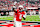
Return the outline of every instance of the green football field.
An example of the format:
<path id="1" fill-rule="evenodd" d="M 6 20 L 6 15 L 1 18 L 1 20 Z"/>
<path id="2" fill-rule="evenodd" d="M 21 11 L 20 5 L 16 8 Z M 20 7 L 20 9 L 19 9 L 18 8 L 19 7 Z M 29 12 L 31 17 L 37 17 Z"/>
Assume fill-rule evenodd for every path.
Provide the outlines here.
<path id="1" fill-rule="evenodd" d="M 39 15 L 34 15 L 36 16 L 32 15 L 33 16 L 27 15 L 26 19 L 24 20 L 22 17 L 22 21 L 40 21 Z M 11 16 L 0 16 L 0 20 L 13 20 L 13 17 Z"/>

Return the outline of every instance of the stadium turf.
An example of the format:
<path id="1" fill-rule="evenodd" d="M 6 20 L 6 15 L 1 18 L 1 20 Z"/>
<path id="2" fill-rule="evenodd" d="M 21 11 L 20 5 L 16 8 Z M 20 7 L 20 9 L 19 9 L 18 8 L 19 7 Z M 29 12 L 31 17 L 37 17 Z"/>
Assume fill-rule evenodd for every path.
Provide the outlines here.
<path id="1" fill-rule="evenodd" d="M 22 17 L 22 21 L 40 21 L 39 15 L 34 15 L 36 16 L 32 15 L 33 16 L 27 15 L 26 19 L 24 20 Z M 11 16 L 0 16 L 0 20 L 13 20 L 13 17 Z"/>

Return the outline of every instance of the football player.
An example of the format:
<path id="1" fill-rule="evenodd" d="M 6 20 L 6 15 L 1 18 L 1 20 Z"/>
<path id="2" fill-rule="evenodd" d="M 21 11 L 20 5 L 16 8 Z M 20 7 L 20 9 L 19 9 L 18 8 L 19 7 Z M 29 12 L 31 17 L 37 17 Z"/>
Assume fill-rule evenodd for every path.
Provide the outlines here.
<path id="1" fill-rule="evenodd" d="M 21 10 L 23 10 L 23 6 L 21 5 L 18 6 L 19 9 L 14 9 L 14 13 L 15 11 L 13 18 L 14 16 L 14 26 L 17 27 L 22 27 L 22 21 L 21 23 L 22 17 L 23 17 L 25 21 L 26 16 L 24 15 L 26 15 L 24 11 Z"/>

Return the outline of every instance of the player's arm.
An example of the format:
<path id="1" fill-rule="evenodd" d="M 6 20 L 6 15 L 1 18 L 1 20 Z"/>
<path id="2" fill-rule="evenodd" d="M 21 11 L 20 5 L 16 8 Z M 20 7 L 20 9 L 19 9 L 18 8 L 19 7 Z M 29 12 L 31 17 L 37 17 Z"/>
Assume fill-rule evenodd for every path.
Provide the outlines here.
<path id="1" fill-rule="evenodd" d="M 14 16 L 14 21 L 16 21 L 15 14 L 16 13 L 17 13 L 16 9 L 14 9 L 14 13 L 13 18 Z"/>
<path id="2" fill-rule="evenodd" d="M 26 19 L 26 15 L 23 15 L 23 19 L 25 20 Z"/>
<path id="3" fill-rule="evenodd" d="M 23 17 L 24 20 L 27 18 Z"/>
<path id="4" fill-rule="evenodd" d="M 13 20 L 15 20 L 15 11 L 13 14 Z"/>
<path id="5" fill-rule="evenodd" d="M 26 18 L 26 12 L 23 16 L 24 21 Z"/>
<path id="6" fill-rule="evenodd" d="M 14 23 L 16 20 L 15 15 L 15 11 L 13 17 L 14 21 L 13 19 Z"/>
<path id="7" fill-rule="evenodd" d="M 13 14 L 13 19 L 15 16 L 15 11 Z"/>

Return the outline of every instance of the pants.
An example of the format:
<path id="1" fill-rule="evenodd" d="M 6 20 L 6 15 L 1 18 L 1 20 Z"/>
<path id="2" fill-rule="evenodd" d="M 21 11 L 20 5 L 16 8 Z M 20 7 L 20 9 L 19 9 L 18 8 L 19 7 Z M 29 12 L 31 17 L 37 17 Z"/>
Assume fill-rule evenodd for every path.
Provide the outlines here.
<path id="1" fill-rule="evenodd" d="M 22 22 L 16 21 L 14 21 L 14 26 L 17 27 L 22 27 Z"/>

